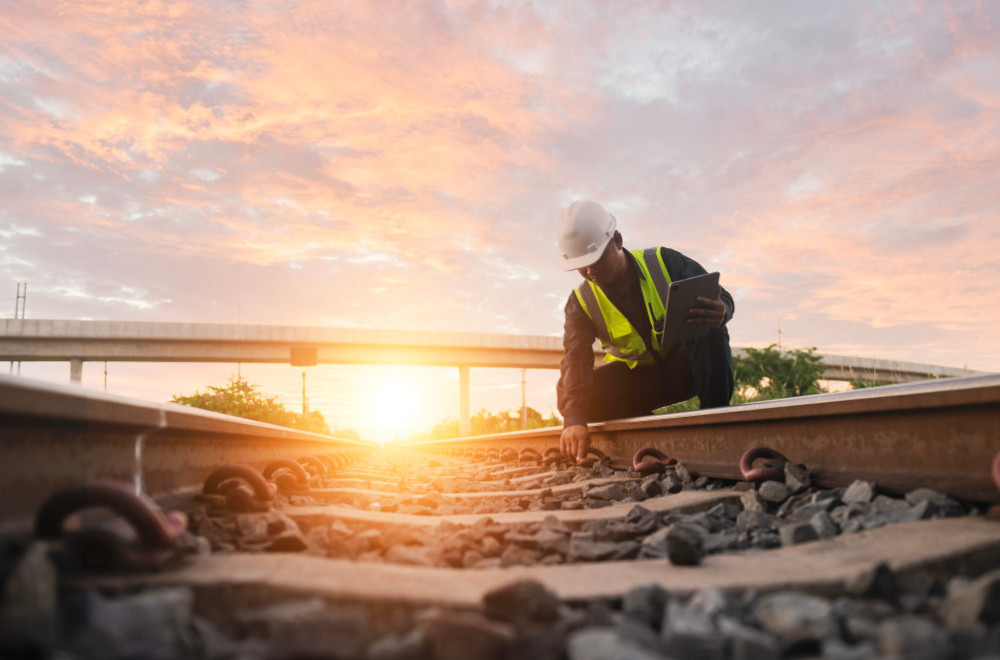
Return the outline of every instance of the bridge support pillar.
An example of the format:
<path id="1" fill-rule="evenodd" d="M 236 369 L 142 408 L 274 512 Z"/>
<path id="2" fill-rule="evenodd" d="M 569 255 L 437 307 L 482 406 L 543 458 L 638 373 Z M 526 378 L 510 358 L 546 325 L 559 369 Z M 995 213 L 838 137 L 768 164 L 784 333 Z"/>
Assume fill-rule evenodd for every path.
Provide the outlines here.
<path id="1" fill-rule="evenodd" d="M 462 436 L 467 436 L 471 431 L 470 394 L 470 367 L 467 365 L 459 365 L 459 372 L 460 404 L 459 422 Z"/>
<path id="2" fill-rule="evenodd" d="M 79 385 L 82 384 L 82 379 L 83 359 L 70 359 L 70 383 Z"/>

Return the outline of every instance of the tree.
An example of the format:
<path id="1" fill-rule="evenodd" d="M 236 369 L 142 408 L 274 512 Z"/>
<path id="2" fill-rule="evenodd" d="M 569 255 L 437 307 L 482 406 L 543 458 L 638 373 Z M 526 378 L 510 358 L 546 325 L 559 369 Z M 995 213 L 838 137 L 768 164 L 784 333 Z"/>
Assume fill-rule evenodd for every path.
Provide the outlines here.
<path id="1" fill-rule="evenodd" d="M 470 436 L 484 435 L 521 430 L 521 414 L 519 408 L 495 413 L 482 409 L 470 418 Z M 462 436 L 458 419 L 452 418 L 446 418 L 437 423 L 428 431 L 412 433 L 409 441 L 456 438 Z M 562 425 L 562 419 L 553 412 L 547 417 L 542 416 L 537 410 L 527 406 L 526 411 L 526 429 L 556 426 Z"/>
<path id="2" fill-rule="evenodd" d="M 753 400 L 763 400 L 783 398 L 820 393 L 822 389 L 818 382 L 824 371 L 821 356 L 815 354 L 816 347 L 805 349 L 797 349 L 783 353 L 773 344 L 763 349 L 745 348 L 745 356 L 733 358 L 734 374 L 737 393 L 750 393 Z"/>
<path id="3" fill-rule="evenodd" d="M 331 435 L 330 429 L 321 413 L 314 410 L 302 415 L 289 410 L 277 400 L 277 396 L 266 397 L 258 390 L 256 385 L 239 376 L 230 375 L 228 384 L 222 387 L 208 386 L 204 393 L 197 391 L 192 395 L 174 395 L 171 402 L 234 416 L 320 434 Z M 334 436 L 349 439 L 359 439 L 357 433 L 352 429 L 335 428 Z"/>
<path id="4" fill-rule="evenodd" d="M 767 400 L 814 394 L 823 391 L 818 382 L 824 371 L 821 356 L 815 355 L 816 347 L 797 349 L 783 353 L 773 344 L 763 349 L 746 348 L 744 356 L 733 357 L 735 389 L 731 403 L 736 404 L 757 400 Z M 691 399 L 655 410 L 659 414 L 682 412 L 698 409 L 699 401 L 696 396 Z"/>

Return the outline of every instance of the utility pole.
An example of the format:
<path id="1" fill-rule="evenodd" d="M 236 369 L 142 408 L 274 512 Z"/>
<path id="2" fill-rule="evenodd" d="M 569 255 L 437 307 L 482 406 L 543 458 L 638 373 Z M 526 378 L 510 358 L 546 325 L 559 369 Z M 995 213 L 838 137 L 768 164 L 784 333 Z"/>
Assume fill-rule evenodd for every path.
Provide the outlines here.
<path id="1" fill-rule="evenodd" d="M 15 301 L 15 313 L 14 318 L 15 320 L 19 319 L 23 320 L 25 317 L 25 312 L 27 288 L 28 284 L 27 282 L 17 282 L 17 295 Z M 20 375 L 21 369 L 21 362 L 17 361 L 17 374 Z M 10 367 L 10 371 L 13 375 L 14 369 L 14 362 L 11 360 Z"/>
<path id="2" fill-rule="evenodd" d="M 25 307 L 28 282 L 17 282 L 17 295 L 15 303 L 15 312 L 14 319 L 25 319 Z"/>
<path id="3" fill-rule="evenodd" d="M 241 302 L 238 302 L 238 325 L 242 325 L 241 316 Z M 241 374 L 242 363 L 238 361 L 238 379 L 242 379 L 242 372 Z"/>
<path id="4" fill-rule="evenodd" d="M 526 368 L 522 368 L 521 390 L 522 398 L 520 426 L 521 430 L 526 430 L 527 426 L 526 390 Z"/>
<path id="5" fill-rule="evenodd" d="M 302 373 L 302 415 L 305 416 L 308 412 L 308 405 L 306 393 L 306 373 L 304 370 Z"/>

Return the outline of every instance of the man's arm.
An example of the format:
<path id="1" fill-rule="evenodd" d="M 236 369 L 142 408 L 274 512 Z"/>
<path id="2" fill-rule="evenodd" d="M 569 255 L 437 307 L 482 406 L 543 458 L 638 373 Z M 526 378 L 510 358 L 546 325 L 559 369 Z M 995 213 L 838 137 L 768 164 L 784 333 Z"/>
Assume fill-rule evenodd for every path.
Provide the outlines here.
<path id="1" fill-rule="evenodd" d="M 594 359 L 593 344 L 596 338 L 594 326 L 574 294 L 570 295 L 565 307 L 564 335 L 563 340 L 565 352 L 560 364 L 560 376 L 557 386 L 557 404 L 564 421 L 564 428 L 560 440 L 560 448 L 566 457 L 572 459 L 584 457 L 589 446 L 589 436 L 587 430 L 587 418 L 590 394 L 592 388 Z"/>

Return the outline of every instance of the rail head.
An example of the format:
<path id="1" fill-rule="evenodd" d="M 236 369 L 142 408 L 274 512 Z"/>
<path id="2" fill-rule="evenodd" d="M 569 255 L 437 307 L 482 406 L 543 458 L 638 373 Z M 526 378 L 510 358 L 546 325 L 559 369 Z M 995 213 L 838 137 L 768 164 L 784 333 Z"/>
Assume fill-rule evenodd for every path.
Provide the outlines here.
<path id="1" fill-rule="evenodd" d="M 0 420 L 42 420 L 69 425 L 142 429 L 169 429 L 186 433 L 198 433 L 227 436 L 243 436 L 334 443 L 343 447 L 374 448 L 376 443 L 359 440 L 337 438 L 240 418 L 172 403 L 157 403 L 86 390 L 77 385 L 59 385 L 18 376 L 0 375 Z"/>
<path id="2" fill-rule="evenodd" d="M 895 492 L 926 485 L 959 498 L 992 503 L 1000 499 L 990 468 L 1000 448 L 1000 376 L 990 375 L 915 383 L 746 404 L 727 408 L 608 421 L 589 425 L 593 445 L 612 456 L 627 457 L 644 448 L 655 448 L 704 476 L 740 480 L 739 462 L 743 454 L 752 447 L 765 446 L 782 453 L 794 462 L 808 464 L 816 483 L 825 486 L 847 486 L 855 479 L 866 479 Z M 505 444 L 542 450 L 558 445 L 561 428 L 549 428 L 526 432 L 416 443 L 412 447 L 439 452 L 481 447 L 503 440 Z"/>

